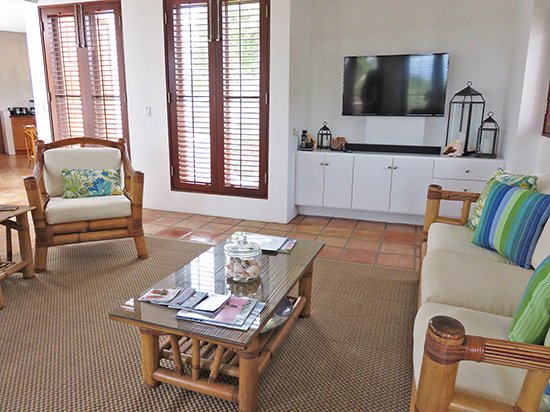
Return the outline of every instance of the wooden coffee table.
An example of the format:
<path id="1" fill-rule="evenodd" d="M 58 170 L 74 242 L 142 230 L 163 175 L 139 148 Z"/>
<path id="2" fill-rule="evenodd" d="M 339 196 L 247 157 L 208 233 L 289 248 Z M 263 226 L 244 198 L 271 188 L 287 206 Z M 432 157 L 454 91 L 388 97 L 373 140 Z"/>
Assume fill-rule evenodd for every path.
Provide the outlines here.
<path id="1" fill-rule="evenodd" d="M 13 211 L 0 211 L 0 225 L 6 226 L 6 261 L 0 260 L 0 280 L 16 272 L 22 272 L 25 279 L 34 278 L 35 274 L 34 269 L 28 219 L 28 212 L 34 210 L 34 207 L 24 206 L 14 206 L 18 208 Z M 11 230 L 17 230 L 18 236 L 21 259 L 17 262 L 12 261 L 13 256 L 12 251 L 12 245 Z M 0 287 L 0 309 L 4 309 L 4 300 L 2 292 Z"/>
<path id="2" fill-rule="evenodd" d="M 298 317 L 310 317 L 313 261 L 323 246 L 323 242 L 299 240 L 290 254 L 262 255 L 260 280 L 237 289 L 241 292 L 248 289 L 266 305 L 255 325 L 245 332 L 231 329 L 176 319 L 176 310 L 138 301 L 136 297 L 110 313 L 110 319 L 138 326 L 141 340 L 142 372 L 143 383 L 152 388 L 163 382 L 208 395 L 238 403 L 240 411 L 257 411 L 259 378 L 267 366 L 273 354 L 280 345 Z M 223 242 L 200 255 L 178 271 L 151 287 L 158 288 L 193 287 L 197 290 L 222 294 L 230 293 L 236 287 L 226 281 Z M 293 311 L 291 316 L 280 328 L 263 333 L 259 333 L 297 283 L 299 296 L 293 297 Z M 220 382 L 218 378 L 219 373 L 238 378 L 238 386 Z M 160 367 L 160 359 L 170 360 L 174 368 Z"/>

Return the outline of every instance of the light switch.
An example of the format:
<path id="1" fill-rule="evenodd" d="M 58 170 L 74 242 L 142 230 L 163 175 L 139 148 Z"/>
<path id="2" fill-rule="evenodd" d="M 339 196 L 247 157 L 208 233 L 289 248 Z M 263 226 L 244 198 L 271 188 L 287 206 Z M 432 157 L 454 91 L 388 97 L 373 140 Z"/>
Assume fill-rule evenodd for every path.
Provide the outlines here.
<path id="1" fill-rule="evenodd" d="M 151 117 L 151 106 L 145 106 L 145 117 Z"/>

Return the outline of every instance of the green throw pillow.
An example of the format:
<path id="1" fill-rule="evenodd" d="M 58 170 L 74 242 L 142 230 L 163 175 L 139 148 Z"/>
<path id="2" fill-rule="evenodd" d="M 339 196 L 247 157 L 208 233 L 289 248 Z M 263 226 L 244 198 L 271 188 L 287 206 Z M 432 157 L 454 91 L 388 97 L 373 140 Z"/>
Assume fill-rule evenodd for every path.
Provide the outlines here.
<path id="1" fill-rule="evenodd" d="M 518 175 L 507 172 L 500 168 L 498 168 L 491 178 L 488 180 L 477 201 L 471 216 L 466 226 L 471 229 L 475 229 L 479 223 L 488 194 L 491 187 L 492 183 L 496 181 L 528 190 L 536 190 L 537 176 L 529 175 Z"/>
<path id="2" fill-rule="evenodd" d="M 76 198 L 117 195 L 122 195 L 123 193 L 121 182 L 121 174 L 120 169 L 62 169 L 63 193 L 62 198 Z"/>
<path id="3" fill-rule="evenodd" d="M 549 330 L 550 322 L 550 254 L 541 264 L 533 274 L 520 302 L 512 323 L 508 336 L 511 341 L 523 343 L 538 344 L 544 344 L 550 347 L 550 334 Z"/>

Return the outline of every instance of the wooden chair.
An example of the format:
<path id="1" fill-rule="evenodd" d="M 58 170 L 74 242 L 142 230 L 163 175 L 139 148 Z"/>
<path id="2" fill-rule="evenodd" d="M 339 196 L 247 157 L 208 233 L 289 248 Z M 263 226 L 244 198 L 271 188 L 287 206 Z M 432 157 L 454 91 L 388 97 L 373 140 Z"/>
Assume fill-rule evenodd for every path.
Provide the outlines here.
<path id="1" fill-rule="evenodd" d="M 25 136 L 25 145 L 28 163 L 28 167 L 34 164 L 36 156 L 35 151 L 35 144 L 36 140 L 38 140 L 36 127 L 33 125 L 26 127 L 24 132 Z"/>
<path id="2" fill-rule="evenodd" d="M 120 139 L 116 142 L 92 138 L 73 138 L 46 144 L 42 141 L 36 141 L 36 161 L 33 175 L 24 179 L 29 205 L 36 207 L 32 213 L 36 237 L 35 244 L 35 271 L 40 272 L 46 270 L 48 247 L 93 241 L 133 237 L 135 242 L 138 258 L 145 259 L 148 255 L 142 224 L 142 204 L 144 177 L 143 173 L 134 170 L 127 155 L 125 139 Z M 106 169 L 121 168 L 124 178 L 124 195 L 91 197 L 74 199 L 62 199 L 62 187 L 61 172 L 62 168 L 75 169 Z M 68 148 L 78 144 L 79 148 Z"/>
<path id="3" fill-rule="evenodd" d="M 539 405 L 550 376 L 550 348 L 540 345 L 524 344 L 479 336 L 468 336 L 463 326 L 458 320 L 445 316 L 436 316 L 430 320 L 427 330 L 419 382 L 417 386 L 413 384 L 413 391 L 411 401 L 411 411 L 418 412 L 467 411 L 484 411 L 535 412 L 539 410 Z M 460 362 L 471 361 L 527 370 L 526 375 L 520 392 L 514 405 L 509 405 L 499 402 L 455 391 L 455 383 Z M 460 225 L 464 225 L 468 220 L 471 204 L 479 199 L 479 194 L 443 190 L 438 184 L 429 186 L 424 229 L 426 235 L 431 224 L 437 222 Z M 458 201 L 463 202 L 461 217 L 456 219 L 440 216 L 440 200 Z M 492 381 L 485 384 L 491 385 Z"/>

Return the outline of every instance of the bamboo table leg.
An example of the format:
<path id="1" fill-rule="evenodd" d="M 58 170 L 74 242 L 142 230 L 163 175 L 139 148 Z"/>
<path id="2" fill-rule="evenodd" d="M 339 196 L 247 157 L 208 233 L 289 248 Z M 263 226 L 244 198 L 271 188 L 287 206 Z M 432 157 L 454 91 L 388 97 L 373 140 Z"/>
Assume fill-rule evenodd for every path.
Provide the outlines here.
<path id="1" fill-rule="evenodd" d="M 157 333 L 149 330 L 140 329 L 141 350 L 142 362 L 142 373 L 143 383 L 147 386 L 151 388 L 158 386 L 160 383 L 153 378 L 152 374 L 160 365 L 159 337 Z"/>
<path id="2" fill-rule="evenodd" d="M 259 373 L 259 338 L 255 338 L 246 350 L 238 352 L 239 360 L 239 412 L 256 412 L 258 403 Z"/>
<path id="3" fill-rule="evenodd" d="M 301 313 L 300 312 L 300 317 L 306 318 L 311 316 L 311 301 L 312 291 L 313 269 L 313 262 L 311 262 L 306 269 L 306 270 L 299 282 L 299 295 L 307 298 L 307 301 Z"/>
<path id="4" fill-rule="evenodd" d="M 26 266 L 23 270 L 23 277 L 26 279 L 34 278 L 35 276 L 33 260 L 32 248 L 31 244 L 29 226 L 27 215 L 27 213 L 16 216 L 18 231 L 18 235 L 21 257 L 21 259 L 27 262 Z"/>

